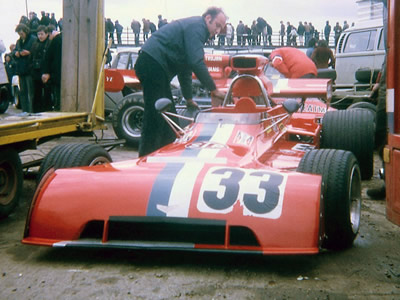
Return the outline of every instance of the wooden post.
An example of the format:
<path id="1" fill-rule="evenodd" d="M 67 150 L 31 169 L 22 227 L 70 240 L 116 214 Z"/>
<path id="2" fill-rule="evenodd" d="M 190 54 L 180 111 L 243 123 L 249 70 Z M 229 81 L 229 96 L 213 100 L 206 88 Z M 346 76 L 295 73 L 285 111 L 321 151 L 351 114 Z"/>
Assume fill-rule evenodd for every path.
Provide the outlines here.
<path id="1" fill-rule="evenodd" d="M 104 37 L 104 0 L 63 0 L 63 18 L 64 22 L 63 31 L 62 60 L 61 111 L 78 112 L 90 112 L 96 88 L 97 79 L 100 72 L 101 59 L 104 49 L 105 44 Z M 99 42 L 101 38 L 102 43 Z"/>

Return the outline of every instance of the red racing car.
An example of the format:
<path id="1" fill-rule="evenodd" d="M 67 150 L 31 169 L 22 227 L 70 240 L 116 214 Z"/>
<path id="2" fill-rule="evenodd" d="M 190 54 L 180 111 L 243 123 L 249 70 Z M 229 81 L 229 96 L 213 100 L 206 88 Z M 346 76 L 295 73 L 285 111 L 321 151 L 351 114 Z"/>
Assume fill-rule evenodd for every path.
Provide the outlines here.
<path id="1" fill-rule="evenodd" d="M 83 247 L 184 250 L 272 254 L 315 254 L 324 249 L 343 249 L 351 246 L 358 232 L 361 213 L 361 177 L 369 177 L 368 153 L 374 127 L 372 114 L 366 110 L 329 111 L 331 81 L 324 79 L 296 79 L 272 80 L 266 76 L 267 58 L 255 55 L 232 57 L 232 68 L 239 73 L 231 82 L 223 105 L 200 111 L 188 126 L 181 128 L 168 111 L 170 100 L 161 98 L 155 105 L 177 134 L 176 141 L 145 157 L 116 163 L 95 164 L 107 155 L 92 151 L 92 160 L 88 158 L 79 145 L 64 145 L 52 150 L 44 162 L 49 170 L 43 174 L 31 205 L 22 242 L 26 244 L 60 247 Z M 80 156 L 86 156 L 85 164 L 95 165 L 80 167 Z"/>

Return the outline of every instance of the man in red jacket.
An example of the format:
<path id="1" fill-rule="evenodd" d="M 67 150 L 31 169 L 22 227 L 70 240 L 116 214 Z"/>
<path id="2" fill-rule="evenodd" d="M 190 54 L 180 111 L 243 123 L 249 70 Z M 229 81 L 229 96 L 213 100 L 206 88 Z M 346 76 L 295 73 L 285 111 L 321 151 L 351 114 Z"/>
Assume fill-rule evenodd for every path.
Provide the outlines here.
<path id="1" fill-rule="evenodd" d="M 315 78 L 317 75 L 317 69 L 314 63 L 305 53 L 298 49 L 289 47 L 285 47 L 281 48 L 278 48 L 272 51 L 269 57 L 269 59 L 273 67 L 276 69 L 286 77 L 289 78 Z"/>

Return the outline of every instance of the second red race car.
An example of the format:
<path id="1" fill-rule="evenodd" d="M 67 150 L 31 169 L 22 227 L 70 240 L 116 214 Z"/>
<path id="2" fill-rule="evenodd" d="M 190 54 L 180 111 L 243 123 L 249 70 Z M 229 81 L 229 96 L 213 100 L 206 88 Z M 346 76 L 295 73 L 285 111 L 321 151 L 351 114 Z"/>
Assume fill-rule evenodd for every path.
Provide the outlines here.
<path id="1" fill-rule="evenodd" d="M 370 112 L 363 110 L 329 111 L 331 81 L 324 79 L 297 79 L 273 82 L 264 75 L 268 62 L 265 57 L 248 55 L 232 57 L 232 68 L 239 73 L 231 82 L 223 105 L 200 111 L 188 126 L 183 128 L 173 121 L 168 110 L 170 99 L 160 99 L 155 105 L 177 134 L 176 141 L 143 158 L 86 167 L 60 168 L 80 165 L 76 146 L 59 146 L 73 150 L 64 152 L 60 148 L 49 154 L 47 165 L 50 169 L 45 171 L 35 194 L 27 219 L 23 243 L 55 247 L 80 247 L 176 250 L 273 254 L 316 254 L 324 249 L 335 250 L 350 247 L 358 233 L 361 214 L 361 181 L 365 159 L 358 148 L 371 142 L 369 135 L 373 136 L 373 118 Z M 318 107 L 321 102 L 314 99 L 325 99 L 328 111 L 324 113 L 315 108 L 305 112 L 305 107 Z"/>

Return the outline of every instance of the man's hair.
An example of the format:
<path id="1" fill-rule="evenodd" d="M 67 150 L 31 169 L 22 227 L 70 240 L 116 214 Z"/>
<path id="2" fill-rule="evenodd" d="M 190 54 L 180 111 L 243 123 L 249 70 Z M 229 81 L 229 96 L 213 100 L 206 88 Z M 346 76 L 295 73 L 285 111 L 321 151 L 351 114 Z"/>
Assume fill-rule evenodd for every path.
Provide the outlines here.
<path id="1" fill-rule="evenodd" d="M 328 48 L 328 44 L 327 41 L 323 40 L 319 40 L 318 43 L 318 47 Z"/>
<path id="2" fill-rule="evenodd" d="M 22 23 L 18 24 L 15 30 L 16 33 L 18 33 L 22 31 L 23 32 L 28 35 L 30 32 L 30 30 L 28 26 Z"/>
<path id="3" fill-rule="evenodd" d="M 224 14 L 226 18 L 226 16 L 222 8 L 214 7 L 210 7 L 203 13 L 202 17 L 204 18 L 208 15 L 210 15 L 212 19 L 210 20 L 214 20 L 218 14 L 222 13 L 223 14 Z"/>
<path id="4" fill-rule="evenodd" d="M 40 25 L 38 26 L 36 31 L 38 32 L 42 31 L 46 33 L 49 33 L 47 28 L 48 27 L 44 25 Z"/>

